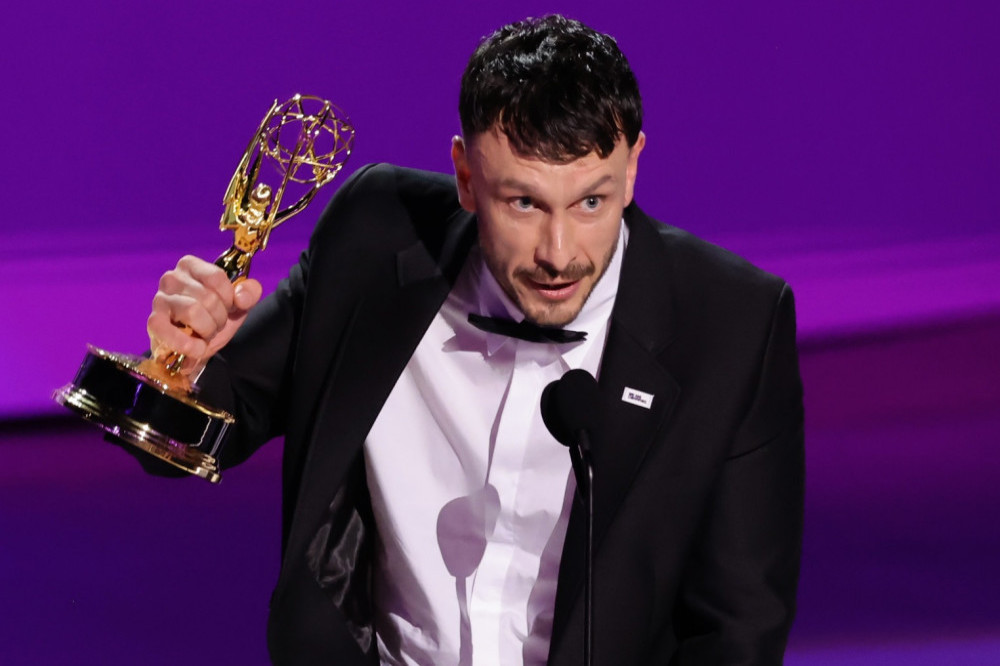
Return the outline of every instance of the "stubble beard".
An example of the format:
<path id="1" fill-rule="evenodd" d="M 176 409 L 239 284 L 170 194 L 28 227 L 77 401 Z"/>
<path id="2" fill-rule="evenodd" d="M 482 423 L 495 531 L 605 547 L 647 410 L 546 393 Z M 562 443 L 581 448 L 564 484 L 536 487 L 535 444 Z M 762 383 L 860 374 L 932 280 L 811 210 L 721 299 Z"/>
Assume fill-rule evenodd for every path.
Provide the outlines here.
<path id="1" fill-rule="evenodd" d="M 525 267 L 517 268 L 509 278 L 494 261 L 493 257 L 486 248 L 481 248 L 482 255 L 488 268 L 505 293 L 524 315 L 526 320 L 539 326 L 554 327 L 563 327 L 570 323 L 579 315 L 597 285 L 604 276 L 617 249 L 620 235 L 616 235 L 613 243 L 604 257 L 599 271 L 592 264 L 571 263 L 562 271 L 556 272 L 545 266 Z M 557 310 L 569 304 L 566 302 L 544 305 L 531 312 L 515 289 L 513 282 L 517 280 L 534 280 L 541 283 L 552 282 L 572 282 L 583 279 L 597 272 L 597 276 L 579 301 L 579 305 L 567 314 L 557 315 Z M 575 294 L 573 299 L 580 298 L 579 294 Z"/>

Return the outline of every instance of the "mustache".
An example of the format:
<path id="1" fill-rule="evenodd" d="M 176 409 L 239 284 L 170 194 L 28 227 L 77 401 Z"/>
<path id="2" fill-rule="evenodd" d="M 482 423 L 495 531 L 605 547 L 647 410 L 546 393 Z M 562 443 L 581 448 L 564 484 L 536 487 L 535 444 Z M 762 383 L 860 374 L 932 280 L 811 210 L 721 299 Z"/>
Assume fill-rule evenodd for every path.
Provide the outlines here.
<path id="1" fill-rule="evenodd" d="M 524 267 L 516 269 L 513 273 L 513 277 L 518 279 L 522 278 L 541 283 L 552 282 L 574 282 L 594 274 L 596 270 L 595 264 L 571 263 L 560 271 L 544 266 L 537 266 L 530 268 Z"/>

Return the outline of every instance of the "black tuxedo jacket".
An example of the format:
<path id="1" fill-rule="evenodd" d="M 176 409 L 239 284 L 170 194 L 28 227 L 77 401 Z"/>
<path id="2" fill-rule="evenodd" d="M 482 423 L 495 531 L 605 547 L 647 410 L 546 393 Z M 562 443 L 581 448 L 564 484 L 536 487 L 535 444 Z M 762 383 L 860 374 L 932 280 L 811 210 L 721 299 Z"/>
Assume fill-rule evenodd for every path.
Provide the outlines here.
<path id="1" fill-rule="evenodd" d="M 801 537 L 803 490 L 803 417 L 791 292 L 783 282 L 725 251 L 647 217 L 633 204 L 624 212 L 630 235 L 599 379 L 606 415 L 592 440 L 595 475 L 595 664 L 780 664 L 793 616 Z M 450 289 L 476 236 L 476 219 L 459 207 L 451 177 L 380 165 L 363 168 L 341 187 L 319 222 L 307 250 L 276 291 L 257 306 L 232 342 L 211 362 L 200 382 L 205 400 L 232 410 L 239 421 L 223 452 L 223 465 L 237 464 L 267 440 L 283 434 L 283 561 L 272 599 L 268 633 L 271 657 L 278 664 L 373 664 L 378 662 L 369 601 L 374 528 L 365 482 L 363 441 L 395 382 Z M 564 666 L 582 663 L 584 530 L 583 506 L 572 508 L 559 574 L 549 663 Z M 654 395 L 649 409 L 621 400 L 626 387 Z"/>

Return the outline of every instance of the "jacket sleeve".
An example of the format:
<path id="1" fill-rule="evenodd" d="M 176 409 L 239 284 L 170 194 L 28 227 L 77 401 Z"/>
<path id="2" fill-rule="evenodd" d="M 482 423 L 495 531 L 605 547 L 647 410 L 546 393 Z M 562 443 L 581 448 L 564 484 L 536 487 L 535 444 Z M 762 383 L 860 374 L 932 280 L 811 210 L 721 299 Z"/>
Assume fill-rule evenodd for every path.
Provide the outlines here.
<path id="1" fill-rule="evenodd" d="M 212 359 L 199 381 L 201 395 L 212 404 L 229 411 L 236 417 L 236 423 L 220 455 L 220 463 L 223 468 L 242 462 L 267 441 L 285 433 L 296 366 L 311 360 L 298 358 L 298 346 L 312 264 L 320 250 L 317 246 L 330 241 L 328 230 L 341 226 L 341 211 L 347 207 L 364 176 L 374 164 L 360 169 L 341 186 L 319 219 L 307 249 L 272 293 L 255 306 L 231 342 Z"/>
<path id="2" fill-rule="evenodd" d="M 794 614 L 803 524 L 804 482 L 804 443 L 802 389 L 797 358 L 794 305 L 791 291 L 785 284 L 778 298 L 761 362 L 754 396 L 736 435 L 733 446 L 720 471 L 682 582 L 675 616 L 678 647 L 672 662 L 677 665 L 756 665 L 781 663 Z"/>

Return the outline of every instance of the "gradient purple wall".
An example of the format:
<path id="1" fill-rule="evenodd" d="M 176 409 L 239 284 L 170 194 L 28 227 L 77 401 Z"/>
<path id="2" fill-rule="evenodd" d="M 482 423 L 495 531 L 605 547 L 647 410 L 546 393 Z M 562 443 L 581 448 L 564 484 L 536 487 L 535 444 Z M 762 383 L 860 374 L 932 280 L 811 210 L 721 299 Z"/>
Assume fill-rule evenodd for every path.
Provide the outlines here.
<path id="1" fill-rule="evenodd" d="M 7 9 L 0 49 L 3 219 L 0 252 L 0 427 L 0 567 L 4 583 L 43 580 L 42 591 L 0 602 L 0 611 L 21 613 L 0 640 L 30 646 L 15 655 L 70 655 L 34 663 L 68 663 L 93 633 L 136 642 L 118 646 L 120 655 L 135 654 L 156 638 L 142 639 L 152 601 L 172 593 L 152 582 L 156 570 L 183 556 L 189 542 L 240 554 L 267 538 L 267 552 L 226 573 L 220 585 L 238 600 L 205 608 L 213 616 L 242 603 L 258 605 L 222 627 L 224 656 L 247 621 L 251 656 L 261 656 L 263 606 L 277 555 L 274 451 L 236 472 L 223 493 L 142 478 L 119 452 L 92 439 L 64 442 L 19 430 L 24 419 L 62 415 L 48 395 L 72 377 L 88 341 L 122 352 L 143 349 L 145 319 L 158 276 L 186 252 L 212 257 L 230 242 L 216 228 L 224 187 L 249 136 L 272 100 L 300 92 L 327 96 L 349 113 L 359 132 L 349 172 L 373 160 L 447 171 L 460 70 L 480 37 L 508 20 L 560 10 L 618 37 L 644 92 L 648 141 L 637 186 L 638 201 L 648 213 L 736 250 L 791 281 L 797 296 L 810 428 L 810 501 L 798 646 L 835 644 L 795 663 L 856 663 L 837 644 L 845 638 L 986 636 L 971 647 L 898 656 L 898 663 L 1000 663 L 1000 588 L 991 566 L 1000 556 L 993 515 L 1000 504 L 1000 392 L 1000 147 L 1000 3 L 935 1 L 610 4 L 606 2 L 407 3 L 292 2 L 22 3 Z M 321 203 L 279 231 L 254 267 L 269 289 L 304 244 Z M 47 547 L 10 549 L 9 533 L 49 539 Z M 64 627 L 62 646 L 30 632 L 48 622 Z M 180 615 L 190 608 L 191 597 L 177 593 L 167 608 Z M 182 544 L 177 553 L 152 545 L 165 536 Z M 84 550 L 77 564 L 63 562 L 73 548 Z M 43 513 L 22 515 L 17 508 L 29 504 Z"/>
<path id="2" fill-rule="evenodd" d="M 737 250 L 789 279 L 797 290 L 804 335 L 910 322 L 927 309 L 960 315 L 1000 304 L 999 280 L 1000 160 L 1000 4 L 940 2 L 877 2 L 665 3 L 618 13 L 604 2 L 410 3 L 227 2 L 19 4 L 8 12 L 2 55 L 5 201 L 0 306 L 14 324 L 0 330 L 0 376 L 19 378 L 0 387 L 0 417 L 54 413 L 47 393 L 69 379 L 87 341 L 121 351 L 143 347 L 145 314 L 158 275 L 186 251 L 213 257 L 229 242 L 215 230 L 223 189 L 250 134 L 271 101 L 298 92 L 328 96 L 349 113 L 358 128 L 356 151 L 347 171 L 376 160 L 449 171 L 448 140 L 457 130 L 456 91 L 463 64 L 480 37 L 508 19 L 562 10 L 616 36 L 633 64 L 644 93 L 648 142 L 637 187 L 638 202 L 650 213 Z M 891 278 L 891 295 L 857 298 L 839 279 L 910 268 L 915 260 L 897 246 L 914 242 L 944 243 L 953 260 L 960 261 L 970 243 L 982 255 L 974 270 L 956 267 L 961 289 L 927 298 L 928 284 L 940 284 L 942 276 Z M 258 262 L 259 276 L 273 284 L 304 241 L 322 203 L 276 234 L 275 248 Z M 859 257 L 855 251 L 888 246 L 894 250 Z"/>
<path id="3" fill-rule="evenodd" d="M 703 232 L 836 227 L 862 230 L 873 226 L 915 236 L 993 229 L 998 216 L 1000 76 L 1000 10 L 994 2 L 869 2 L 667 3 L 615 13 L 606 2 L 541 3 L 520 1 L 501 3 L 220 2 L 139 5 L 134 3 L 20 3 L 8 13 L 4 49 L 5 184 L 16 187 L 6 218 L 17 227 L 36 219 L 50 229 L 76 229 L 83 224 L 110 230 L 145 225 L 196 228 L 212 219 L 232 164 L 269 101 L 302 91 L 329 96 L 352 115 L 360 132 L 355 165 L 380 159 L 447 171 L 447 139 L 458 129 L 455 105 L 458 76 L 478 38 L 506 20 L 561 9 L 617 36 L 639 77 L 646 100 L 648 144 L 641 193 L 647 208 Z"/>
<path id="4" fill-rule="evenodd" d="M 5 151 L 4 180 L 10 193 L 6 218 L 16 227 L 38 220 L 51 230 L 92 226 L 110 230 L 145 225 L 196 228 L 213 218 L 232 164 L 269 101 L 302 91 L 329 96 L 352 115 L 360 131 L 355 165 L 381 159 L 446 171 L 448 139 L 458 128 L 455 107 L 457 81 L 466 58 L 480 36 L 509 19 L 561 9 L 617 36 L 639 77 L 645 96 L 650 140 L 641 193 L 647 208 L 703 232 L 873 226 L 916 236 L 993 229 L 998 216 L 1000 61 L 1000 10 L 994 2 L 869 2 L 667 3 L 615 13 L 606 2 L 408 3 L 262 2 L 145 4 L 127 3 L 19 3 L 7 16 L 3 53 Z"/>

